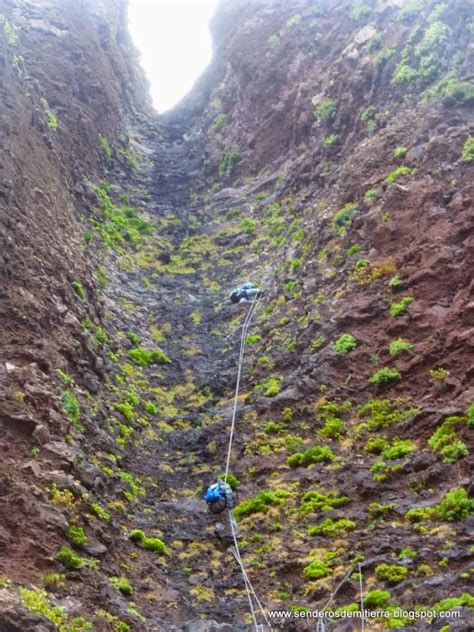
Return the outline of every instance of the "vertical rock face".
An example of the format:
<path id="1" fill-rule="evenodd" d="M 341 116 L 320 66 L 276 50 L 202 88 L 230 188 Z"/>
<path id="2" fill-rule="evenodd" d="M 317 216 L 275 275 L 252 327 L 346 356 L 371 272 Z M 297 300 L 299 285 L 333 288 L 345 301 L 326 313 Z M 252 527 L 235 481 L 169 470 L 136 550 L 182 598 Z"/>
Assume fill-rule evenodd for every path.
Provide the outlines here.
<path id="1" fill-rule="evenodd" d="M 192 92 L 168 115 L 155 117 L 126 27 L 126 3 L 119 0 L 45 1 L 1 0 L 0 21 L 0 630 L 125 630 L 176 631 L 250 630 L 244 584 L 225 542 L 218 542 L 202 499 L 202 488 L 222 474 L 227 451 L 240 330 L 247 308 L 226 303 L 231 287 L 250 279 L 266 289 L 248 334 L 231 465 L 244 562 L 258 593 L 268 610 L 320 609 L 346 575 L 332 606 L 353 611 L 360 602 L 358 570 L 361 564 L 366 604 L 390 612 L 377 626 L 426 628 L 396 615 L 396 608 L 459 611 L 449 630 L 470 630 L 473 601 L 467 588 L 472 575 L 472 426 L 474 418 L 472 351 L 473 178 L 472 5 L 466 0 L 452 2 L 263 0 L 221 2 L 212 24 L 215 58 Z M 297 616 L 284 629 L 304 629 Z"/>

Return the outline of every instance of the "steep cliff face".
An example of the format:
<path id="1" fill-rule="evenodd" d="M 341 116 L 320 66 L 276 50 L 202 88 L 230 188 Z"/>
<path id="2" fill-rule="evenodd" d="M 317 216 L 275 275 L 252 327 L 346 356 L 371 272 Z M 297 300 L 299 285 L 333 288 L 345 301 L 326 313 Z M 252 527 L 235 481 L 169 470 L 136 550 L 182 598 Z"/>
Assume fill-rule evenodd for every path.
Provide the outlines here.
<path id="1" fill-rule="evenodd" d="M 228 289 L 249 277 L 266 288 L 249 336 L 231 468 L 236 479 L 243 559 L 258 593 L 267 608 L 300 611 L 323 606 L 344 576 L 332 606 L 355 610 L 360 602 L 359 567 L 368 605 L 387 608 L 389 619 L 370 621 L 367 628 L 441 629 L 448 621 L 398 619 L 394 610 L 459 608 L 460 618 L 449 623 L 449 630 L 470 630 L 473 506 L 471 481 L 474 402 L 472 355 L 473 166 L 472 4 L 466 0 L 451 2 L 256 0 L 221 3 L 213 23 L 215 60 L 190 95 L 169 114 L 158 119 L 150 112 L 146 88 L 127 35 L 123 2 L 25 2 L 3 1 L 0 12 L 2 99 L 0 211 L 1 226 L 0 443 L 5 456 L 0 467 L 0 628 L 7 630 L 251 630 L 242 578 L 229 550 L 217 543 L 202 499 L 202 487 L 222 473 L 226 454 L 240 330 L 246 307 L 227 304 Z M 330 625 L 337 630 L 356 630 L 351 619 Z M 307 629 L 306 623 L 294 617 L 284 629 Z"/>

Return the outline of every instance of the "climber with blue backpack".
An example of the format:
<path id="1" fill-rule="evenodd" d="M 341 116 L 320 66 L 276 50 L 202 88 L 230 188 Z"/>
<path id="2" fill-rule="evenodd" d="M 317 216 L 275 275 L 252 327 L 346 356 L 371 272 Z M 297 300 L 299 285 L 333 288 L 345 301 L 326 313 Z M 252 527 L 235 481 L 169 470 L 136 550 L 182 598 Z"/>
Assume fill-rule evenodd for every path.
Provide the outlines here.
<path id="1" fill-rule="evenodd" d="M 204 495 L 204 499 L 207 504 L 209 512 L 215 514 L 223 514 L 224 524 L 218 523 L 215 529 L 216 536 L 223 540 L 233 541 L 233 533 L 239 538 L 238 527 L 232 515 L 231 510 L 234 505 L 234 499 L 232 489 L 229 484 L 218 478 L 217 483 L 212 484 L 207 489 Z"/>
<path id="2" fill-rule="evenodd" d="M 232 303 L 237 303 L 251 301 L 255 299 L 263 296 L 263 291 L 259 288 L 255 287 L 252 283 L 247 282 L 232 291 L 230 295 L 230 299 Z"/>

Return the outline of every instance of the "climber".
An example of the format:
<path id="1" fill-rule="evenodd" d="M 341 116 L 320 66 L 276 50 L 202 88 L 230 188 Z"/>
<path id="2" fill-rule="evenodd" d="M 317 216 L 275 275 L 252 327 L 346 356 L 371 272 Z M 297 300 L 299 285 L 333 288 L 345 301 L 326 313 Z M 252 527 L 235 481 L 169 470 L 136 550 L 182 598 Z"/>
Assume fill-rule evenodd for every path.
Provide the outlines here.
<path id="1" fill-rule="evenodd" d="M 252 283 L 248 282 L 233 290 L 230 295 L 230 299 L 232 303 L 237 303 L 254 300 L 254 298 L 259 298 L 263 295 L 263 291 L 259 288 L 254 287 Z"/>
<path id="2" fill-rule="evenodd" d="M 234 499 L 232 490 L 229 484 L 225 483 L 222 479 L 218 479 L 217 483 L 210 485 L 205 492 L 204 498 L 208 506 L 208 510 L 214 514 L 223 514 L 224 524 L 218 523 L 215 529 L 216 536 L 221 539 L 233 543 L 233 530 L 237 538 L 239 536 L 238 527 L 232 515 L 231 510 L 234 505 Z"/>

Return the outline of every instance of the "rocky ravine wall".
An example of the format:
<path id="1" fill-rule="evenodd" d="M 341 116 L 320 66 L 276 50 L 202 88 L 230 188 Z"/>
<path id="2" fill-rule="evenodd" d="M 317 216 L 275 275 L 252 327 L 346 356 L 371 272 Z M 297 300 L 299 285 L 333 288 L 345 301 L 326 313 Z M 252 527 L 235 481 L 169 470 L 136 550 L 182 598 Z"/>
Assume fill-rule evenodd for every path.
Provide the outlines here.
<path id="1" fill-rule="evenodd" d="M 330 2 L 245 0 L 221 4 L 213 24 L 216 54 L 211 67 L 186 100 L 160 121 L 151 116 L 143 83 L 125 32 L 123 3 L 2 2 L 2 188 L 1 409 L 0 625 L 7 630 L 248 630 L 248 612 L 241 579 L 225 547 L 216 545 L 201 496 L 202 486 L 223 471 L 239 330 L 244 313 L 226 304 L 227 289 L 250 275 L 265 286 L 266 298 L 250 336 L 232 470 L 237 479 L 243 554 L 256 588 L 268 607 L 300 609 L 322 606 L 345 573 L 360 560 L 370 606 L 432 608 L 457 607 L 462 615 L 448 630 L 470 630 L 468 585 L 472 575 L 472 367 L 470 352 L 472 337 L 472 22 L 469 2 Z M 335 607 L 357 608 L 359 583 L 356 574 L 338 592 Z M 413 623 L 392 619 L 370 623 L 370 628 L 441 629 L 447 622 Z M 285 629 L 307 629 L 295 619 Z M 333 625 L 334 629 L 354 629 L 351 622 Z"/>

